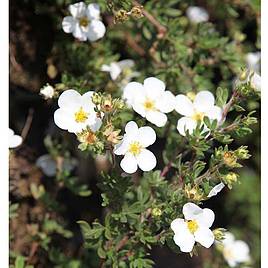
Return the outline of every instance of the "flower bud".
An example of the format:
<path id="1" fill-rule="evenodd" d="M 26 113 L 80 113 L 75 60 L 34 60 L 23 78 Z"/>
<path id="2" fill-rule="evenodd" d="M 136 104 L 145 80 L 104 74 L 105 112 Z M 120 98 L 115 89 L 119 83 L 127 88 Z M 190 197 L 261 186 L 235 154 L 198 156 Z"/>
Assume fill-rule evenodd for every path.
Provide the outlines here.
<path id="1" fill-rule="evenodd" d="M 46 100 L 49 99 L 53 98 L 55 95 L 55 89 L 50 85 L 49 84 L 45 85 L 42 89 L 41 87 L 40 93 Z"/>
<path id="2" fill-rule="evenodd" d="M 115 20 L 115 22 L 123 22 L 129 19 L 129 15 L 127 11 L 123 9 L 122 9 L 118 11 L 117 11 L 114 16 Z"/>
<path id="3" fill-rule="evenodd" d="M 191 200 L 195 201 L 199 201 L 204 200 L 204 198 L 203 194 L 198 187 L 194 187 L 192 188 L 190 184 L 189 184 L 185 186 L 184 191 L 186 197 Z"/>
<path id="4" fill-rule="evenodd" d="M 152 216 L 155 217 L 160 217 L 162 214 L 162 212 L 160 208 L 153 208 L 151 214 L 152 212 Z"/>
<path id="5" fill-rule="evenodd" d="M 242 146 L 236 150 L 235 153 L 237 157 L 237 158 L 242 159 L 248 159 L 250 156 L 248 149 L 247 151 L 247 146 Z"/>
<path id="6" fill-rule="evenodd" d="M 226 229 L 222 228 L 216 228 L 218 229 L 214 229 L 213 232 L 215 239 L 216 240 L 220 241 L 223 240 L 225 235 Z"/>
<path id="7" fill-rule="evenodd" d="M 229 189 L 231 189 L 233 184 L 237 182 L 238 176 L 239 175 L 233 172 L 231 172 L 226 175 L 225 176 L 223 179 L 224 182 L 228 185 Z"/>
<path id="8" fill-rule="evenodd" d="M 100 104 L 102 99 L 102 97 L 97 93 L 93 93 L 92 98 L 92 102 L 96 105 Z"/>
<path id="9" fill-rule="evenodd" d="M 134 6 L 131 10 L 130 12 L 132 17 L 133 16 L 135 19 L 138 19 L 142 17 L 143 17 L 143 11 L 142 13 L 143 6 Z"/>
<path id="10" fill-rule="evenodd" d="M 235 167 L 237 163 L 237 158 L 234 154 L 233 152 L 225 152 L 223 156 L 223 160 L 225 164 L 226 165 L 230 167 Z"/>

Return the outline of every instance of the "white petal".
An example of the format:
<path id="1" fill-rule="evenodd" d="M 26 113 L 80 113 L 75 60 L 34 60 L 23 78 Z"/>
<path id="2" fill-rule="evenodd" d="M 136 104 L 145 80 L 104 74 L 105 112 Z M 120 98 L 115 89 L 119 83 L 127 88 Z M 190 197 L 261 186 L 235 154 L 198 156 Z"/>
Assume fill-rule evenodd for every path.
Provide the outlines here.
<path id="1" fill-rule="evenodd" d="M 56 125 L 60 128 L 64 130 L 68 130 L 69 126 L 74 122 L 73 116 L 68 110 L 60 108 L 61 109 L 57 109 L 54 114 L 54 121 Z"/>
<path id="2" fill-rule="evenodd" d="M 62 22 L 62 26 L 63 30 L 65 33 L 69 33 L 73 32 L 75 27 L 76 21 L 72 16 L 68 16 L 64 17 L 64 18 Z"/>
<path id="3" fill-rule="evenodd" d="M 202 208 L 202 213 L 198 214 L 195 218 L 199 225 L 204 227 L 209 228 L 211 227 L 215 219 L 215 215 L 213 211 L 211 209 L 205 208 L 203 210 Z"/>
<path id="4" fill-rule="evenodd" d="M 103 37 L 106 31 L 105 25 L 100 21 L 96 20 L 92 20 L 88 28 L 87 36 L 90 41 L 93 42 Z"/>
<path id="5" fill-rule="evenodd" d="M 132 134 L 134 136 L 136 136 L 138 133 L 138 128 L 137 124 L 133 121 L 130 121 L 126 124 L 125 129 L 126 134 L 129 134 L 127 135 Z"/>
<path id="6" fill-rule="evenodd" d="M 92 109 L 89 110 L 92 110 L 93 109 L 93 111 L 95 106 L 92 101 L 92 97 L 94 93 L 94 91 L 89 91 L 85 93 L 84 93 L 81 98 L 81 101 L 84 107 L 84 105 L 86 106 L 88 105 L 92 107 Z"/>
<path id="7" fill-rule="evenodd" d="M 121 161 L 120 165 L 123 170 L 127 173 L 131 174 L 135 172 L 136 172 L 137 168 L 137 161 L 135 157 L 130 153 L 127 153 Z"/>
<path id="8" fill-rule="evenodd" d="M 145 100 L 145 98 L 144 96 L 139 96 L 137 95 L 133 98 L 135 98 L 133 102 L 132 101 L 132 106 L 133 110 L 139 114 L 143 117 L 147 116 L 146 115 L 146 111 L 145 108 L 143 104 Z M 142 99 L 143 97 L 144 99 Z"/>
<path id="9" fill-rule="evenodd" d="M 144 90 L 143 85 L 141 83 L 135 82 L 131 82 L 126 85 L 126 86 L 123 90 L 123 98 L 127 100 L 130 104 L 133 104 L 134 102 L 134 100 L 137 95 L 141 95 Z"/>
<path id="10" fill-rule="evenodd" d="M 80 104 L 81 100 L 81 95 L 76 91 L 71 89 L 63 92 L 60 96 L 58 100 L 58 103 L 59 107 L 67 107 L 65 108 L 73 107 L 71 108 L 76 107 Z"/>
<path id="11" fill-rule="evenodd" d="M 194 107 L 192 102 L 187 96 L 180 94 L 181 95 L 177 95 L 175 101 L 175 110 L 180 114 L 186 116 L 192 116 L 194 112 Z"/>
<path id="12" fill-rule="evenodd" d="M 234 250 L 235 258 L 237 262 L 246 262 L 250 260 L 249 252 L 249 248 L 247 244 L 244 241 L 238 240 L 234 242 L 234 247 L 233 245 Z"/>
<path id="13" fill-rule="evenodd" d="M 261 76 L 259 74 L 255 73 L 254 74 L 251 78 L 250 83 L 252 88 L 253 87 L 255 90 L 260 91 L 261 91 Z"/>
<path id="14" fill-rule="evenodd" d="M 188 231 L 186 230 L 185 232 L 179 233 L 174 235 L 173 239 L 175 243 L 175 244 L 179 246 L 181 251 L 184 252 L 191 252 L 193 249 L 195 242 L 194 236 Z"/>
<path id="15" fill-rule="evenodd" d="M 121 70 L 120 66 L 116 63 L 111 63 L 110 67 L 111 65 L 110 71 L 110 75 L 112 79 L 112 80 L 116 80 L 120 74 L 122 70 Z"/>
<path id="16" fill-rule="evenodd" d="M 214 106 L 215 99 L 212 93 L 208 91 L 200 91 L 196 96 L 194 102 L 194 107 L 197 111 L 201 112 L 205 112 Z"/>
<path id="17" fill-rule="evenodd" d="M 12 137 L 14 135 L 14 131 L 13 130 L 9 128 L 9 137 Z"/>
<path id="18" fill-rule="evenodd" d="M 146 149 L 142 149 L 141 153 L 138 155 L 136 157 L 139 168 L 144 171 L 149 171 L 155 168 L 156 164 L 157 163 L 156 158 L 152 152 Z"/>
<path id="19" fill-rule="evenodd" d="M 73 4 L 69 6 L 69 10 L 72 16 L 76 18 L 78 18 L 82 17 L 86 15 L 86 6 L 84 2 L 79 2 L 74 4 Z"/>
<path id="20" fill-rule="evenodd" d="M 212 231 L 208 228 L 201 228 L 203 227 L 199 228 L 198 229 L 194 234 L 196 242 L 198 242 L 203 246 L 207 248 L 209 248 L 214 242 L 214 235 Z"/>
<path id="21" fill-rule="evenodd" d="M 222 182 L 218 184 L 212 188 L 207 197 L 209 198 L 217 195 L 225 186 Z"/>
<path id="22" fill-rule="evenodd" d="M 194 129 L 195 129 L 197 125 L 196 121 L 188 117 L 183 117 L 179 119 L 177 123 L 177 129 L 182 136 L 183 136 L 187 135 L 185 134 L 185 130 L 188 130 L 190 134 L 192 134 Z"/>
<path id="23" fill-rule="evenodd" d="M 46 176 L 51 177 L 55 175 L 56 173 L 56 164 L 55 160 L 49 155 L 47 154 L 39 157 L 36 162 L 36 166 L 42 169 L 43 172 Z"/>
<path id="24" fill-rule="evenodd" d="M 150 111 L 146 113 L 146 119 L 150 122 L 154 124 L 159 127 L 163 127 L 166 123 L 167 121 L 167 117 L 164 113 L 156 111 Z"/>
<path id="25" fill-rule="evenodd" d="M 179 218 L 176 219 L 171 222 L 171 226 L 170 226 L 173 231 L 176 235 L 176 233 L 181 233 L 187 231 L 187 227 L 185 221 L 183 219 Z"/>
<path id="26" fill-rule="evenodd" d="M 93 122 L 95 123 L 90 125 L 90 129 L 94 132 L 98 131 L 100 128 L 102 124 L 102 120 L 100 118 L 96 118 L 95 122 Z"/>
<path id="27" fill-rule="evenodd" d="M 224 235 L 224 240 L 223 238 L 222 242 L 224 246 L 232 245 L 234 243 L 235 239 L 234 235 L 233 234 L 229 232 L 225 232 Z"/>
<path id="28" fill-rule="evenodd" d="M 251 52 L 246 55 L 246 59 L 247 65 L 249 69 L 254 71 L 259 72 L 260 67 L 261 53 L 262 52 Z"/>
<path id="29" fill-rule="evenodd" d="M 191 220 L 196 219 L 196 216 L 200 214 L 202 214 L 203 210 L 200 207 L 193 203 L 189 202 L 187 203 L 183 206 L 183 210 L 182 211 L 186 220 Z"/>
<path id="30" fill-rule="evenodd" d="M 134 62 L 135 61 L 128 59 L 120 61 L 119 60 L 118 65 L 119 65 L 121 69 L 125 69 L 130 68 L 134 66 Z"/>
<path id="31" fill-rule="evenodd" d="M 191 6 L 186 10 L 186 14 L 190 21 L 194 23 L 199 23 L 208 21 L 209 17 L 208 13 L 207 12 L 204 8 L 196 6 Z"/>
<path id="32" fill-rule="evenodd" d="M 73 36 L 81 41 L 86 41 L 87 39 L 87 34 L 79 24 L 80 23 L 76 23 L 74 27 Z"/>
<path id="33" fill-rule="evenodd" d="M 205 115 L 209 117 L 212 120 L 216 119 L 219 123 L 221 121 L 223 113 L 223 111 L 220 107 L 216 106 L 214 106 L 212 107 L 205 112 Z"/>
<path id="34" fill-rule="evenodd" d="M 156 106 L 160 111 L 164 113 L 168 113 L 174 110 L 175 104 L 175 97 L 170 91 L 166 91 L 162 93 L 160 98 L 156 101 Z"/>
<path id="35" fill-rule="evenodd" d="M 91 20 L 97 19 L 96 20 L 100 19 L 100 9 L 99 5 L 95 3 L 92 3 L 88 5 L 87 10 L 88 18 Z"/>
<path id="36" fill-rule="evenodd" d="M 153 144 L 156 140 L 156 134 L 153 128 L 152 128 L 148 126 L 145 126 L 138 129 L 137 137 L 137 140 L 141 143 L 143 147 L 147 147 Z"/>
<path id="37" fill-rule="evenodd" d="M 125 155 L 128 150 L 129 145 L 129 141 L 126 137 L 128 136 L 124 135 L 124 137 L 122 141 L 118 144 L 115 145 L 114 152 L 117 155 Z"/>
<path id="38" fill-rule="evenodd" d="M 147 96 L 154 99 L 158 98 L 164 91 L 165 89 L 165 83 L 160 80 L 154 77 L 149 77 L 144 80 L 144 86 Z"/>
<path id="39" fill-rule="evenodd" d="M 14 135 L 11 137 L 9 137 L 9 148 L 15 148 L 22 144 L 23 139 L 22 138 L 22 137 L 18 135 Z"/>
<path id="40" fill-rule="evenodd" d="M 108 72 L 112 71 L 111 70 L 111 69 L 110 65 L 105 64 L 101 66 L 101 71 Z"/>

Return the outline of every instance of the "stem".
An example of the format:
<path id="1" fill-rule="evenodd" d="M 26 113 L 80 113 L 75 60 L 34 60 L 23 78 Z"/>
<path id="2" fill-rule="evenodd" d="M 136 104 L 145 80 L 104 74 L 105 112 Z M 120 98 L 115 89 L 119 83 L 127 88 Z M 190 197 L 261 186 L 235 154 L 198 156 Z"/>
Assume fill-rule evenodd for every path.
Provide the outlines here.
<path id="1" fill-rule="evenodd" d="M 167 31 L 167 28 L 160 23 L 154 16 L 147 11 L 143 9 L 142 12 L 145 17 L 155 26 L 158 32 L 158 37 L 159 39 L 163 38 Z M 139 2 L 134 0 L 135 1 L 132 1 L 134 5 L 139 5 L 140 7 L 140 3 Z"/>
<path id="2" fill-rule="evenodd" d="M 25 124 L 21 133 L 21 138 L 22 136 L 23 140 L 25 140 L 27 136 L 31 126 L 33 118 L 34 111 L 33 108 L 30 108 L 28 112 L 27 118 Z"/>

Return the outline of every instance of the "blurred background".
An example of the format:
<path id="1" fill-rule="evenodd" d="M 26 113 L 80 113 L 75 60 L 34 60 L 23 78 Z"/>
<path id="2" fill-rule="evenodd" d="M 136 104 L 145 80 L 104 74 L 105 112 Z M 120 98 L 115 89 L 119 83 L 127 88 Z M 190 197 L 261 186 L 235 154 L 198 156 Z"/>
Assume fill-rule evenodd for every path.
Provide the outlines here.
<path id="1" fill-rule="evenodd" d="M 99 261 L 96 253 L 83 249 L 83 239 L 76 221 L 82 219 L 91 222 L 96 218 L 102 219 L 103 213 L 101 193 L 97 186 L 100 170 L 110 169 L 105 157 L 94 159 L 90 156 L 80 152 L 77 148 L 77 142 L 74 135 L 62 131 L 54 124 L 53 114 L 57 107 L 57 100 L 45 100 L 39 93 L 41 88 L 47 83 L 53 85 L 60 83 L 86 90 L 95 85 L 113 90 L 106 74 L 95 75 L 97 67 L 102 63 L 101 58 L 108 60 L 132 58 L 138 63 L 136 68 L 139 72 L 144 66 L 144 60 L 133 51 L 129 51 L 122 39 L 122 25 L 114 26 L 112 16 L 106 11 L 103 16 L 103 21 L 113 33 L 107 33 L 109 40 L 102 46 L 87 43 L 80 47 L 80 42 L 74 40 L 72 36 L 64 33 L 61 28 L 61 20 L 68 12 L 68 5 L 75 1 L 59 0 L 10 0 L 10 127 L 18 134 L 24 134 L 25 141 L 22 146 L 10 153 L 10 263 L 13 265 L 17 256 L 25 256 L 27 264 L 37 267 L 99 267 Z M 254 126 L 253 133 L 245 138 L 237 140 L 233 146 L 248 145 L 252 157 L 244 163 L 245 167 L 240 170 L 240 184 L 235 185 L 232 191 L 226 189 L 214 198 L 206 202 L 206 206 L 212 208 L 217 216 L 215 225 L 231 230 L 239 239 L 246 241 L 249 245 L 254 263 L 252 267 L 260 267 L 260 124 Z M 260 5 L 258 1 L 220 0 L 201 1 L 174 1 L 173 10 L 182 11 L 177 13 L 179 23 L 186 19 L 185 11 L 189 5 L 197 5 L 205 8 L 219 33 L 237 44 L 237 55 L 230 56 L 240 58 L 229 61 L 235 65 L 245 64 L 244 56 L 249 52 L 259 50 L 259 35 Z M 191 258 L 185 255 L 177 255 L 167 248 L 154 247 L 151 253 L 157 268 L 175 268 L 184 267 L 201 268 L 199 259 L 210 253 L 205 251 L 203 256 Z M 225 64 L 221 57 L 218 63 L 219 67 L 207 67 L 208 76 L 205 85 L 210 89 L 221 83 L 232 89 L 232 82 L 236 75 L 235 67 L 224 71 Z M 259 103 L 254 101 L 247 104 L 249 110 L 255 109 L 259 119 L 260 115 Z M 55 171 L 59 164 L 65 166 L 60 175 Z M 159 5 L 165 6 L 165 1 L 159 1 Z M 182 73 L 173 79 L 181 79 Z M 105 1 L 100 1 L 101 6 L 105 6 Z M 161 140 L 156 146 L 162 147 Z M 146 68 L 146 72 L 150 72 L 150 67 Z M 149 34 L 144 29 L 143 35 Z M 156 1 L 148 1 L 152 5 Z"/>

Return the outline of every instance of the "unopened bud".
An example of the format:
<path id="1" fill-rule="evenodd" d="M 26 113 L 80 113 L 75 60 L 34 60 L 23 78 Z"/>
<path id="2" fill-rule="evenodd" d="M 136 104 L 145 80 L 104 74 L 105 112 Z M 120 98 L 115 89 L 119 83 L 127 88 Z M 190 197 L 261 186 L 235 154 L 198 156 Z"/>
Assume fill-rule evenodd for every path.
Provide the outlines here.
<path id="1" fill-rule="evenodd" d="M 144 6 L 134 6 L 131 10 L 130 12 L 132 16 L 136 19 L 138 19 L 142 17 L 143 17 L 143 11 L 142 13 L 143 7 Z"/>
<path id="2" fill-rule="evenodd" d="M 235 167 L 237 163 L 237 158 L 234 154 L 233 152 L 225 152 L 223 156 L 223 160 L 226 165 L 230 167 Z"/>
<path id="3" fill-rule="evenodd" d="M 153 208 L 151 214 L 152 212 L 152 216 L 155 217 L 160 217 L 162 214 L 162 212 L 160 208 Z"/>

